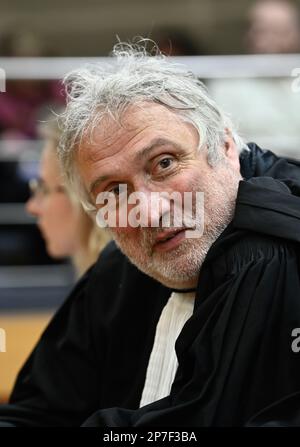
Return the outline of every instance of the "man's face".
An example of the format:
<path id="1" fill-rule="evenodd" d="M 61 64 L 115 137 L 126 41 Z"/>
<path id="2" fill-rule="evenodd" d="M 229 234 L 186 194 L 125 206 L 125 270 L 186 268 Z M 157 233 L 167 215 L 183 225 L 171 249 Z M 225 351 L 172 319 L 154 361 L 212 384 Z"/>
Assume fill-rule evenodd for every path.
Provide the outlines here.
<path id="1" fill-rule="evenodd" d="M 182 118 L 160 105 L 145 102 L 141 106 L 130 107 L 124 116 L 121 125 L 109 119 L 104 120 L 95 130 L 92 138 L 86 138 L 77 152 L 76 163 L 85 186 L 94 202 L 99 193 L 106 191 L 117 193 L 119 184 L 126 184 L 128 195 L 138 191 L 151 201 L 151 193 L 156 192 L 170 194 L 177 191 L 182 197 L 184 192 L 192 192 L 194 201 L 197 192 L 204 192 L 204 227 L 203 236 L 196 238 L 186 238 L 186 226 L 176 227 L 176 232 L 170 239 L 164 240 L 170 233 L 170 228 L 163 227 L 160 219 L 160 227 L 135 227 L 129 226 L 110 228 L 113 237 L 122 251 L 138 268 L 165 285 L 174 288 L 187 288 L 196 286 L 201 265 L 210 247 L 231 220 L 234 208 L 240 174 L 237 154 L 229 145 L 228 151 L 223 148 L 224 158 L 214 169 L 208 164 L 206 151 L 198 152 L 199 137 L 197 132 L 191 124 L 184 122 Z M 159 212 L 164 213 L 163 206 Z"/>

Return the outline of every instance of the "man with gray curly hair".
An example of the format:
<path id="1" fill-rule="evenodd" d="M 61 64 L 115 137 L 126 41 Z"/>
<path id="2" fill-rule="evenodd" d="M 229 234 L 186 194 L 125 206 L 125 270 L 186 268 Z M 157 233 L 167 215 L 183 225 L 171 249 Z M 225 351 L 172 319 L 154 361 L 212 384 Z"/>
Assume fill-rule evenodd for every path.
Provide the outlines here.
<path id="1" fill-rule="evenodd" d="M 300 319 L 300 276 L 299 269 L 300 167 L 254 145 L 246 145 L 238 135 L 228 117 L 209 96 L 203 84 L 190 72 L 160 55 L 149 57 L 143 45 L 117 44 L 110 65 L 97 64 L 77 69 L 65 78 L 68 103 L 61 120 L 63 132 L 59 155 L 68 183 L 79 196 L 88 211 L 95 214 L 99 225 L 106 224 L 114 240 L 105 250 L 96 264 L 79 283 L 52 321 L 20 374 L 8 405 L 0 407 L 0 425 L 80 425 L 85 421 L 85 426 L 170 426 L 264 425 L 276 420 L 277 425 L 286 424 L 284 409 L 289 408 L 289 423 L 300 422 L 297 411 L 300 365 L 296 355 L 297 340 L 291 339 L 291 332 Z"/>
<path id="2" fill-rule="evenodd" d="M 182 288 L 195 287 L 201 265 L 210 247 L 232 219 L 238 186 L 241 176 L 238 155 L 248 148 L 234 130 L 231 121 L 209 96 L 203 84 L 182 66 L 171 64 L 164 56 L 149 57 L 143 47 L 120 44 L 114 48 L 115 63 L 108 67 L 98 64 L 71 73 L 65 80 L 68 93 L 68 105 L 62 118 L 63 136 L 59 153 L 67 180 L 72 188 L 77 191 L 87 209 L 93 211 L 97 209 L 97 196 L 105 192 L 115 194 L 120 202 L 120 186 L 125 184 L 127 191 L 143 193 L 150 214 L 154 214 L 153 192 L 165 193 L 170 191 L 182 194 L 202 191 L 207 199 L 204 204 L 205 218 L 202 238 L 187 239 L 185 235 L 186 225 L 163 231 L 161 222 L 156 227 L 118 228 L 110 228 L 117 245 L 139 269 L 169 287 Z M 130 212 L 117 203 L 119 214 Z M 168 249 L 172 239 L 172 250 Z"/>

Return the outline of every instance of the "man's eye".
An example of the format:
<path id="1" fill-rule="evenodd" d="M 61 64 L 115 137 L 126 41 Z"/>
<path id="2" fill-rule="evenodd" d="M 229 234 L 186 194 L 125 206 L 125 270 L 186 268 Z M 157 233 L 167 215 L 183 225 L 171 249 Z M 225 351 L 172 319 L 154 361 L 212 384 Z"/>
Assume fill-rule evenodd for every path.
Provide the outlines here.
<path id="1" fill-rule="evenodd" d="M 168 157 L 161 159 L 158 163 L 158 167 L 162 169 L 166 169 L 171 166 L 171 165 L 173 161 L 173 159 L 169 157 Z"/>
<path id="2" fill-rule="evenodd" d="M 112 192 L 115 196 L 119 196 L 120 192 L 119 189 L 119 185 L 116 185 L 116 186 L 110 189 L 109 188 L 109 192 Z"/>

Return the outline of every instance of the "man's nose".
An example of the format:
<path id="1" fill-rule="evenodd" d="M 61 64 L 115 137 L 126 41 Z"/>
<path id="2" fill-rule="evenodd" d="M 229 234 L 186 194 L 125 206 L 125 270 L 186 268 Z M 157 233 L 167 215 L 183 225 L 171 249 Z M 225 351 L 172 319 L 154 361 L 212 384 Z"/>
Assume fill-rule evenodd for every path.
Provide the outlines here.
<path id="1" fill-rule="evenodd" d="M 130 216 L 130 210 L 137 206 L 140 214 L 139 219 L 142 225 L 146 227 L 160 227 L 162 224 L 162 216 L 163 216 L 170 212 L 170 202 L 168 198 L 168 194 L 162 191 L 157 191 L 157 189 L 152 188 L 145 185 L 140 185 L 135 189 L 134 193 L 130 194 L 128 198 L 128 211 Z"/>

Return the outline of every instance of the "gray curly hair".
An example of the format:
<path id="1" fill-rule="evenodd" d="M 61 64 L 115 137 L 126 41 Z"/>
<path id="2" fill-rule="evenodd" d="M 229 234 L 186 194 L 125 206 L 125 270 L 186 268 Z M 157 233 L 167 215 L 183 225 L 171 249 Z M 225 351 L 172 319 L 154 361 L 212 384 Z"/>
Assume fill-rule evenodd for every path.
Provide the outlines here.
<path id="1" fill-rule="evenodd" d="M 74 158 L 76 151 L 80 146 L 83 136 L 92 135 L 95 127 L 99 125 L 104 117 L 108 116 L 115 120 L 120 120 L 122 116 L 129 106 L 147 101 L 161 104 L 179 115 L 186 121 L 194 125 L 199 134 L 199 150 L 207 147 L 208 161 L 211 165 L 216 164 L 222 157 L 221 147 L 226 133 L 225 129 L 230 129 L 239 152 L 248 148 L 234 129 L 230 119 L 209 96 L 206 88 L 200 80 L 183 65 L 174 63 L 167 57 L 162 55 L 155 45 L 150 52 L 147 50 L 148 40 L 142 39 L 135 44 L 119 43 L 114 46 L 112 53 L 113 58 L 110 64 L 97 63 L 84 66 L 69 73 L 64 79 L 67 95 L 67 106 L 60 118 L 62 136 L 58 151 L 59 156 L 67 182 L 78 194 L 86 210 L 94 211 L 95 207 L 90 200 L 87 192 L 81 182 Z"/>

